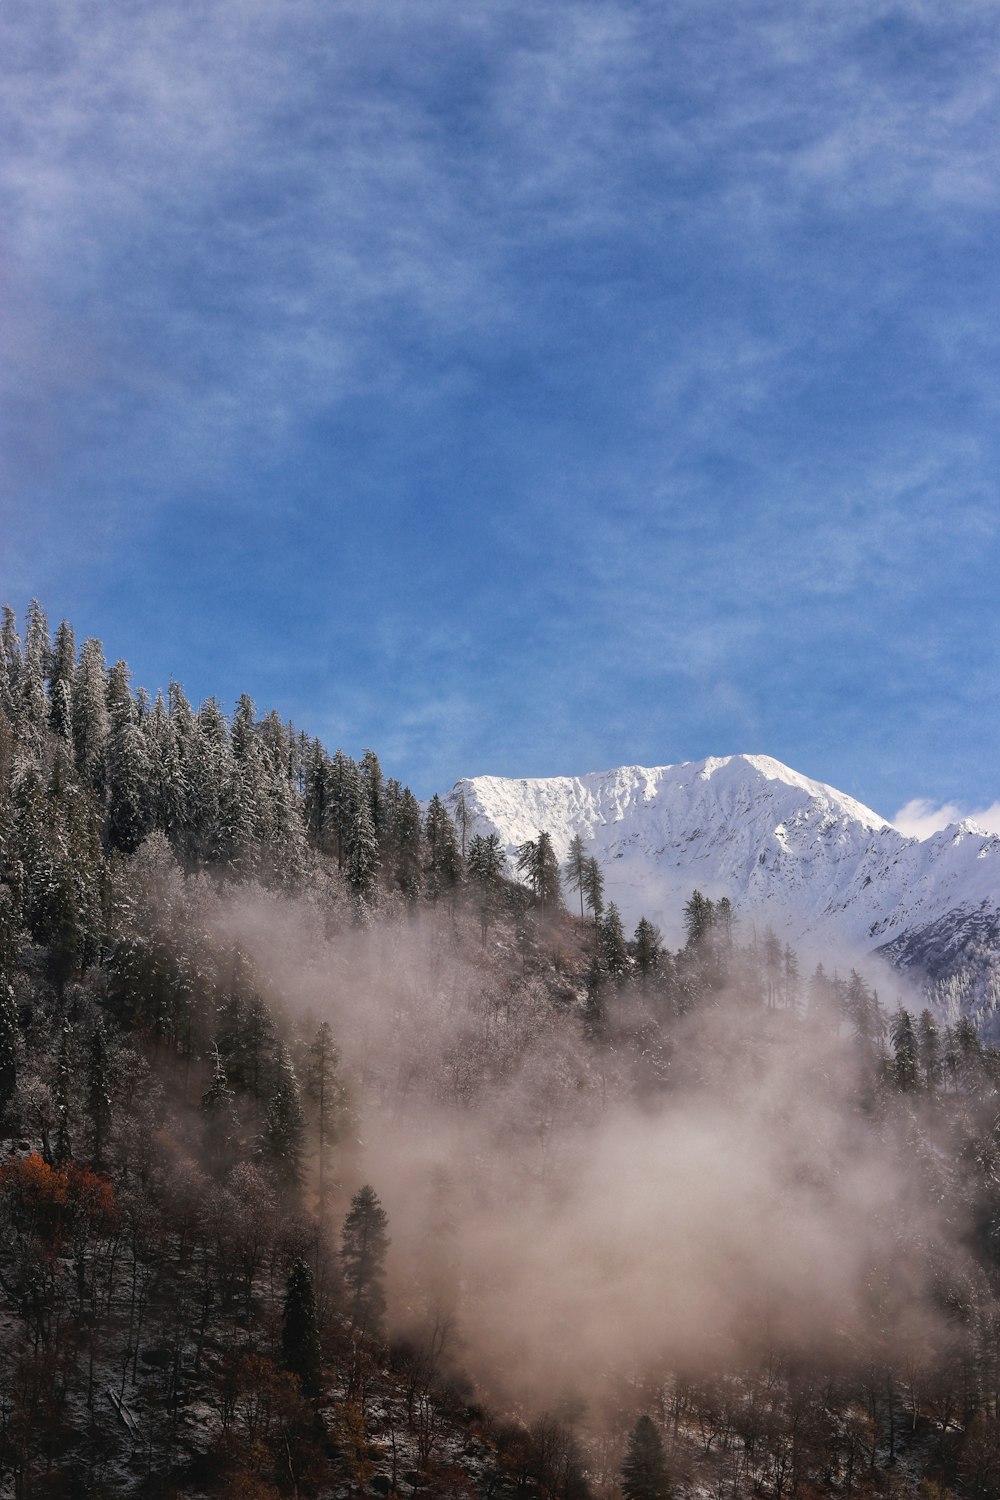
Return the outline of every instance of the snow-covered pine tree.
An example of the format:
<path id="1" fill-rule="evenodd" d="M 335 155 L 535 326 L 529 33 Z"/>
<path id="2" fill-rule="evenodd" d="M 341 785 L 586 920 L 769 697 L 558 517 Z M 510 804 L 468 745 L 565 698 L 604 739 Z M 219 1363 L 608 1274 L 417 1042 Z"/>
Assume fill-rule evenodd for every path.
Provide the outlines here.
<path id="1" fill-rule="evenodd" d="M 127 854 L 133 853 L 154 823 L 154 812 L 151 802 L 151 781 L 148 749 L 144 735 L 138 724 L 129 685 L 129 674 L 125 662 L 120 660 L 110 670 L 108 682 L 108 713 L 110 722 L 105 751 L 105 782 L 108 802 L 107 837 L 110 847 Z"/>
<path id="2" fill-rule="evenodd" d="M 73 740 L 76 767 L 84 782 L 103 798 L 105 749 L 109 728 L 107 693 L 107 673 L 101 641 L 88 637 L 81 649 L 73 686 Z"/>
<path id="3" fill-rule="evenodd" d="M 297 1188 L 302 1182 L 304 1144 L 304 1119 L 296 1076 L 286 1049 L 279 1041 L 274 1060 L 275 1089 L 267 1105 L 265 1120 L 259 1143 L 261 1155 L 271 1168 L 279 1185 L 284 1188 Z"/>

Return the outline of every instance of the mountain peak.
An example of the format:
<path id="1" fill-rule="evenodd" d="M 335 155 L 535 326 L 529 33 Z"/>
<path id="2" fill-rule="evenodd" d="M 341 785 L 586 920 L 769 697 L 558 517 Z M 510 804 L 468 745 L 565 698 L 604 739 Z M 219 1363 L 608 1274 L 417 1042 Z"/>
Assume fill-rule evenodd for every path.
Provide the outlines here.
<path id="1" fill-rule="evenodd" d="M 464 792 L 470 832 L 497 832 L 512 862 L 518 845 L 546 830 L 561 861 L 577 833 L 604 868 L 608 899 L 616 901 L 629 923 L 644 915 L 660 924 L 668 942 L 680 942 L 683 904 L 695 886 L 712 898 L 728 896 L 743 919 L 762 920 L 791 941 L 835 939 L 858 955 L 878 947 L 949 909 L 985 901 L 995 906 L 1000 888 L 1000 843 L 967 824 L 923 843 L 904 837 L 877 813 L 843 792 L 807 777 L 768 755 L 743 753 L 657 767 L 627 766 L 576 776 L 537 778 L 476 777 L 458 783 L 447 801 Z"/>

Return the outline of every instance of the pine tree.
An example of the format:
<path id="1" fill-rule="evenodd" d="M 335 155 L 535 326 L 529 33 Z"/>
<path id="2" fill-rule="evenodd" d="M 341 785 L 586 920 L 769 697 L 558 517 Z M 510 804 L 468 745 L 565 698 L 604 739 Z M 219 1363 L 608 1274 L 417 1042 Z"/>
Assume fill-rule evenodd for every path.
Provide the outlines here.
<path id="1" fill-rule="evenodd" d="M 697 948 L 704 943 L 713 926 L 714 916 L 714 904 L 696 888 L 684 907 L 684 914 L 687 943 L 688 947 Z"/>
<path id="2" fill-rule="evenodd" d="M 566 875 L 568 886 L 580 894 L 580 904 L 581 920 L 584 915 L 584 893 L 587 880 L 587 860 L 581 835 L 578 833 L 573 836 L 569 848 L 566 866 Z"/>
<path id="3" fill-rule="evenodd" d="M 379 867 L 379 848 L 367 798 L 361 797 L 355 806 L 354 815 L 347 834 L 345 874 L 349 888 L 357 899 L 365 905 L 373 903 L 376 895 Z"/>
<path id="4" fill-rule="evenodd" d="M 395 882 L 398 888 L 408 900 L 413 901 L 419 896 L 422 876 L 422 832 L 419 805 L 410 788 L 401 788 L 396 811 L 394 832 L 395 838 Z"/>
<path id="5" fill-rule="evenodd" d="M 310 1047 L 306 1079 L 306 1095 L 315 1106 L 318 1131 L 318 1177 L 319 1211 L 322 1218 L 326 1195 L 326 1156 L 328 1147 L 336 1142 L 346 1116 L 345 1090 L 340 1074 L 340 1053 L 334 1042 L 331 1027 L 323 1020 Z"/>
<path id="6" fill-rule="evenodd" d="M 128 669 L 124 661 L 118 661 L 110 671 L 108 683 L 108 708 L 110 725 L 106 745 L 106 783 L 108 798 L 108 814 L 107 833 L 110 846 L 126 854 L 133 853 L 154 823 L 150 803 L 150 771 L 145 738 L 138 724 L 129 687 Z"/>
<path id="7" fill-rule="evenodd" d="M 264 1127 L 260 1139 L 260 1152 L 275 1171 L 283 1185 L 294 1187 L 301 1185 L 304 1144 L 304 1120 L 296 1077 L 284 1045 L 279 1042 L 275 1056 L 276 1087 L 267 1105 Z"/>
<path id="8" fill-rule="evenodd" d="M 903 1092 L 909 1092 L 916 1088 L 919 1082 L 917 1038 L 912 1017 L 907 1010 L 900 1008 L 893 1018 L 890 1027 L 890 1038 L 894 1049 L 893 1079 L 898 1089 Z"/>
<path id="9" fill-rule="evenodd" d="M 353 1196 L 350 1211 L 344 1221 L 341 1252 L 344 1280 L 349 1299 L 349 1310 L 353 1327 L 361 1333 L 377 1339 L 382 1336 L 386 1306 L 384 1279 L 384 1262 L 390 1242 L 387 1235 L 387 1217 L 373 1188 L 366 1184 Z"/>
<path id="10" fill-rule="evenodd" d="M 558 864 L 549 833 L 540 830 L 537 840 L 528 840 L 517 848 L 517 866 L 519 873 L 523 874 L 542 908 L 551 909 L 559 907 L 562 901 L 561 880 Z"/>
<path id="11" fill-rule="evenodd" d="M 52 652 L 48 689 L 49 695 L 49 727 L 66 745 L 73 746 L 72 694 L 75 671 L 75 640 L 72 628 L 66 621 L 62 621 L 57 629 Z"/>
<path id="12" fill-rule="evenodd" d="M 933 1014 L 925 1008 L 918 1019 L 917 1028 L 918 1060 L 923 1073 L 925 1086 L 929 1092 L 933 1092 L 940 1079 L 939 1033 Z"/>
<path id="13" fill-rule="evenodd" d="M 439 796 L 435 794 L 429 803 L 424 825 L 424 837 L 426 852 L 426 870 L 428 885 L 432 899 L 436 900 L 442 890 L 453 891 L 461 882 L 463 861 L 460 852 L 454 824 Z"/>
<path id="14" fill-rule="evenodd" d="M 631 1433 L 622 1466 L 622 1493 L 626 1500 L 670 1500 L 672 1490 L 666 1466 L 662 1440 L 649 1415 L 642 1415 L 638 1419 Z"/>
<path id="15" fill-rule="evenodd" d="M 468 845 L 467 871 L 469 879 L 476 893 L 476 900 L 481 928 L 481 943 L 485 945 L 488 930 L 495 915 L 504 874 L 505 860 L 499 837 L 495 832 L 487 835 L 475 834 Z"/>
<path id="16" fill-rule="evenodd" d="M 360 785 L 357 765 L 339 748 L 329 762 L 324 808 L 324 833 L 331 840 L 337 856 L 338 869 L 343 870 L 347 854 L 350 828 L 353 822 Z"/>
<path id="17" fill-rule="evenodd" d="M 88 1050 L 87 1087 L 87 1107 L 90 1120 L 92 1145 L 91 1158 L 94 1165 L 99 1168 L 103 1165 L 104 1152 L 111 1124 L 112 1110 L 110 1087 L 110 1072 L 105 1028 L 102 1019 L 98 1017 L 91 1031 Z"/>
<path id="18" fill-rule="evenodd" d="M 74 752 L 77 769 L 85 783 L 102 797 L 104 789 L 104 755 L 109 727 L 107 699 L 107 674 L 101 641 L 89 637 L 82 647 L 74 681 L 72 699 Z"/>
<path id="19" fill-rule="evenodd" d="M 312 1401 L 319 1397 L 321 1388 L 322 1363 L 315 1295 L 311 1270 L 301 1258 L 294 1262 L 287 1280 L 282 1327 L 282 1359 L 285 1368 L 299 1379 L 303 1394 Z"/>
<path id="20" fill-rule="evenodd" d="M 607 1024 L 606 991 L 608 976 L 607 970 L 600 958 L 595 957 L 588 968 L 584 1017 L 584 1033 L 589 1041 L 600 1044 L 607 1040 Z"/>
<path id="21" fill-rule="evenodd" d="M 0 963 L 0 1122 L 15 1092 L 21 1056 L 21 1037 L 14 991 L 5 977 L 4 966 Z"/>
<path id="22" fill-rule="evenodd" d="M 658 928 L 644 917 L 641 917 L 634 934 L 634 949 L 636 965 L 644 981 L 659 968 L 662 951 L 662 937 Z"/>
<path id="23" fill-rule="evenodd" d="M 586 907 L 593 915 L 596 928 L 604 911 L 604 882 L 603 873 L 596 857 L 592 856 L 586 862 L 583 891 Z"/>
<path id="24" fill-rule="evenodd" d="M 72 1062 L 70 1052 L 72 1029 L 65 1020 L 60 1031 L 53 1096 L 56 1120 L 56 1129 L 53 1154 L 55 1164 L 60 1165 L 73 1157 L 72 1147 L 70 1113 L 70 1100 L 72 1076 Z"/>
<path id="25" fill-rule="evenodd" d="M 204 1124 L 203 1140 L 206 1164 L 219 1177 L 232 1165 L 233 1139 L 235 1132 L 234 1092 L 229 1086 L 223 1059 L 217 1042 L 213 1042 L 211 1052 L 213 1064 L 212 1078 L 200 1101 Z"/>
<path id="26" fill-rule="evenodd" d="M 621 980 L 627 972 L 629 963 L 628 954 L 620 912 L 616 904 L 610 903 L 600 927 L 600 943 L 601 959 L 608 974 L 615 980 Z"/>
<path id="27" fill-rule="evenodd" d="M 365 749 L 358 768 L 361 793 L 368 810 L 374 837 L 378 842 L 383 828 L 383 798 L 384 786 L 383 775 L 378 756 L 372 749 Z"/>
<path id="28" fill-rule="evenodd" d="M 16 699 L 16 720 L 23 740 L 39 752 L 48 722 L 48 704 L 45 685 L 51 662 L 51 645 L 45 613 L 38 601 L 33 598 L 27 611 L 25 643 Z"/>
<path id="29" fill-rule="evenodd" d="M 480 886 L 499 886 L 504 876 L 505 858 L 498 833 L 491 833 L 487 835 L 474 835 L 469 843 L 467 865 L 470 880 Z"/>

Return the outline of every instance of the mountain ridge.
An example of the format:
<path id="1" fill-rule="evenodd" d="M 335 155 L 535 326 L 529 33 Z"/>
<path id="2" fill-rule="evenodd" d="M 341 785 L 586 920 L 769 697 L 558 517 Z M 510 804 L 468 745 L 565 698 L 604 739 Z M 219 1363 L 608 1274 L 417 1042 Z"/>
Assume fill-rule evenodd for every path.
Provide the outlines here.
<path id="1" fill-rule="evenodd" d="M 764 754 L 740 754 L 655 767 L 624 766 L 576 777 L 520 778 L 485 776 L 461 779 L 444 799 L 452 809 L 464 794 L 470 832 L 497 832 L 511 862 L 518 844 L 546 829 L 562 862 L 576 832 L 604 869 L 608 899 L 618 903 L 628 924 L 644 915 L 659 923 L 668 942 L 679 942 L 682 903 L 696 885 L 712 898 L 728 895 L 742 920 L 767 923 L 784 938 L 805 947 L 829 945 L 832 938 L 849 957 L 883 951 L 904 967 L 920 949 L 919 935 L 931 927 L 994 929 L 983 913 L 1000 912 L 1000 839 L 965 819 L 922 840 L 905 835 L 863 803 Z"/>

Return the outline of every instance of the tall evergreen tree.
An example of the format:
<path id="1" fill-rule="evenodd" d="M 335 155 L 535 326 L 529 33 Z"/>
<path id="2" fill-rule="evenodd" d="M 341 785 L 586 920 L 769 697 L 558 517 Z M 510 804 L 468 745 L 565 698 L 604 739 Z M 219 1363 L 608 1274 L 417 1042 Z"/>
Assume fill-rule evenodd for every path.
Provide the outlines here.
<path id="1" fill-rule="evenodd" d="M 419 805 L 410 788 L 401 788 L 395 820 L 395 884 L 408 900 L 413 901 L 419 895 L 422 876 L 422 832 Z"/>
<path id="2" fill-rule="evenodd" d="M 101 641 L 90 637 L 83 644 L 75 676 L 72 699 L 74 756 L 77 768 L 85 783 L 102 797 L 104 789 L 104 757 L 109 728 L 107 696 L 107 673 Z"/>
<path id="3" fill-rule="evenodd" d="M 467 871 L 469 880 L 474 890 L 481 928 L 481 943 L 485 945 L 487 933 L 496 913 L 505 869 L 505 856 L 497 833 L 485 835 L 475 834 L 468 844 Z"/>
<path id="4" fill-rule="evenodd" d="M 72 1029 L 68 1021 L 64 1021 L 60 1030 L 53 1095 L 55 1114 L 55 1133 L 53 1154 L 56 1165 L 61 1165 L 73 1156 L 71 1132 L 71 1095 L 73 1066 L 71 1052 Z"/>
<path id="5" fill-rule="evenodd" d="M 593 914 L 595 927 L 597 927 L 604 910 L 604 879 L 602 870 L 596 856 L 592 856 L 587 860 L 584 875 L 583 895 L 587 909 Z"/>
<path id="6" fill-rule="evenodd" d="M 634 934 L 634 948 L 636 967 L 644 980 L 654 973 L 659 966 L 662 952 L 662 937 L 658 928 L 644 917 L 641 917 Z"/>
<path id="7" fill-rule="evenodd" d="M 645 1414 L 639 1417 L 631 1433 L 622 1466 L 622 1493 L 626 1500 L 670 1500 L 672 1490 L 666 1464 L 661 1436 L 650 1417 Z"/>
<path id="8" fill-rule="evenodd" d="M 322 1021 L 309 1048 L 306 1078 L 306 1095 L 315 1106 L 318 1135 L 318 1187 L 320 1216 L 325 1212 L 327 1177 L 327 1151 L 337 1140 L 346 1117 L 346 1098 L 340 1070 L 341 1058 L 328 1022 Z"/>
<path id="9" fill-rule="evenodd" d="M 87 1063 L 87 1107 L 91 1128 L 91 1160 L 96 1167 L 102 1167 L 112 1116 L 111 1083 L 106 1033 L 102 1019 L 98 1017 L 92 1028 L 89 1041 Z"/>
<path id="10" fill-rule="evenodd" d="M 584 895 L 587 882 L 587 858 L 581 834 L 575 833 L 570 843 L 566 865 L 566 876 L 569 887 L 579 893 L 581 920 L 584 915 Z"/>
<path id="11" fill-rule="evenodd" d="M 463 860 L 460 851 L 454 823 L 439 796 L 435 794 L 429 803 L 424 825 L 427 885 L 432 897 L 436 902 L 441 891 L 454 891 L 461 881 Z"/>
<path id="12" fill-rule="evenodd" d="M 303 1394 L 312 1401 L 320 1396 L 322 1363 L 315 1295 L 311 1270 L 302 1259 L 296 1259 L 288 1275 L 282 1322 L 282 1360 L 285 1368 L 299 1379 Z"/>
<path id="13" fill-rule="evenodd" d="M 379 869 L 379 848 L 367 797 L 362 796 L 355 804 L 353 819 L 347 832 L 345 874 L 348 885 L 354 896 L 367 906 L 375 901 Z"/>
<path id="14" fill-rule="evenodd" d="M 124 661 L 117 661 L 109 673 L 108 688 L 109 728 L 105 750 L 106 766 L 105 780 L 108 798 L 107 834 L 110 846 L 127 854 L 134 852 L 153 824 L 153 810 L 151 806 L 151 777 L 145 738 L 138 724 L 129 685 L 128 670 Z"/>
<path id="15" fill-rule="evenodd" d="M 620 912 L 616 904 L 611 902 L 601 923 L 600 930 L 600 946 L 602 963 L 613 980 L 621 980 L 627 972 L 629 964 L 628 953 Z"/>
<path id="16" fill-rule="evenodd" d="M 714 924 L 714 904 L 696 888 L 684 907 L 684 918 L 688 947 L 698 948 L 705 942 Z"/>
<path id="17" fill-rule="evenodd" d="M 49 697 L 49 727 L 64 743 L 72 747 L 73 740 L 72 694 L 76 663 L 74 634 L 72 628 L 66 621 L 62 621 L 57 629 L 52 652 L 48 689 Z"/>
<path id="18" fill-rule="evenodd" d="M 562 897 L 560 872 L 550 836 L 546 831 L 540 831 L 536 840 L 526 840 L 517 850 L 517 869 L 525 878 L 543 909 L 554 909 L 561 905 Z"/>
<path id="19" fill-rule="evenodd" d="M 16 1088 L 21 1055 L 21 1037 L 14 991 L 5 976 L 4 967 L 0 963 L 0 1121 L 2 1121 Z"/>
<path id="20" fill-rule="evenodd" d="M 385 1258 L 390 1243 L 387 1233 L 387 1216 L 373 1188 L 366 1183 L 353 1197 L 350 1210 L 344 1222 L 341 1253 L 344 1280 L 349 1300 L 349 1311 L 353 1327 L 364 1335 L 378 1339 L 383 1335 L 386 1307 L 385 1278 Z"/>
<path id="21" fill-rule="evenodd" d="M 376 841 L 381 837 L 383 823 L 383 802 L 384 780 L 379 758 L 373 750 L 366 749 L 359 764 L 359 777 L 362 796 L 367 805 L 373 831 Z"/>
<path id="22" fill-rule="evenodd" d="M 900 1008 L 892 1019 L 890 1027 L 890 1037 L 894 1052 L 893 1079 L 899 1091 L 906 1092 L 914 1090 L 919 1084 L 918 1051 L 917 1037 L 912 1017 L 907 1010 Z"/>
<path id="23" fill-rule="evenodd" d="M 270 1165 L 282 1186 L 298 1187 L 301 1183 L 304 1146 L 304 1119 L 297 1080 L 284 1044 L 279 1043 L 276 1051 L 274 1070 L 276 1078 L 276 1087 L 268 1103 L 260 1143 L 261 1154 Z"/>
<path id="24" fill-rule="evenodd" d="M 933 1014 L 925 1008 L 918 1019 L 917 1034 L 918 1058 L 926 1089 L 932 1093 L 940 1079 L 940 1040 L 937 1025 Z"/>

